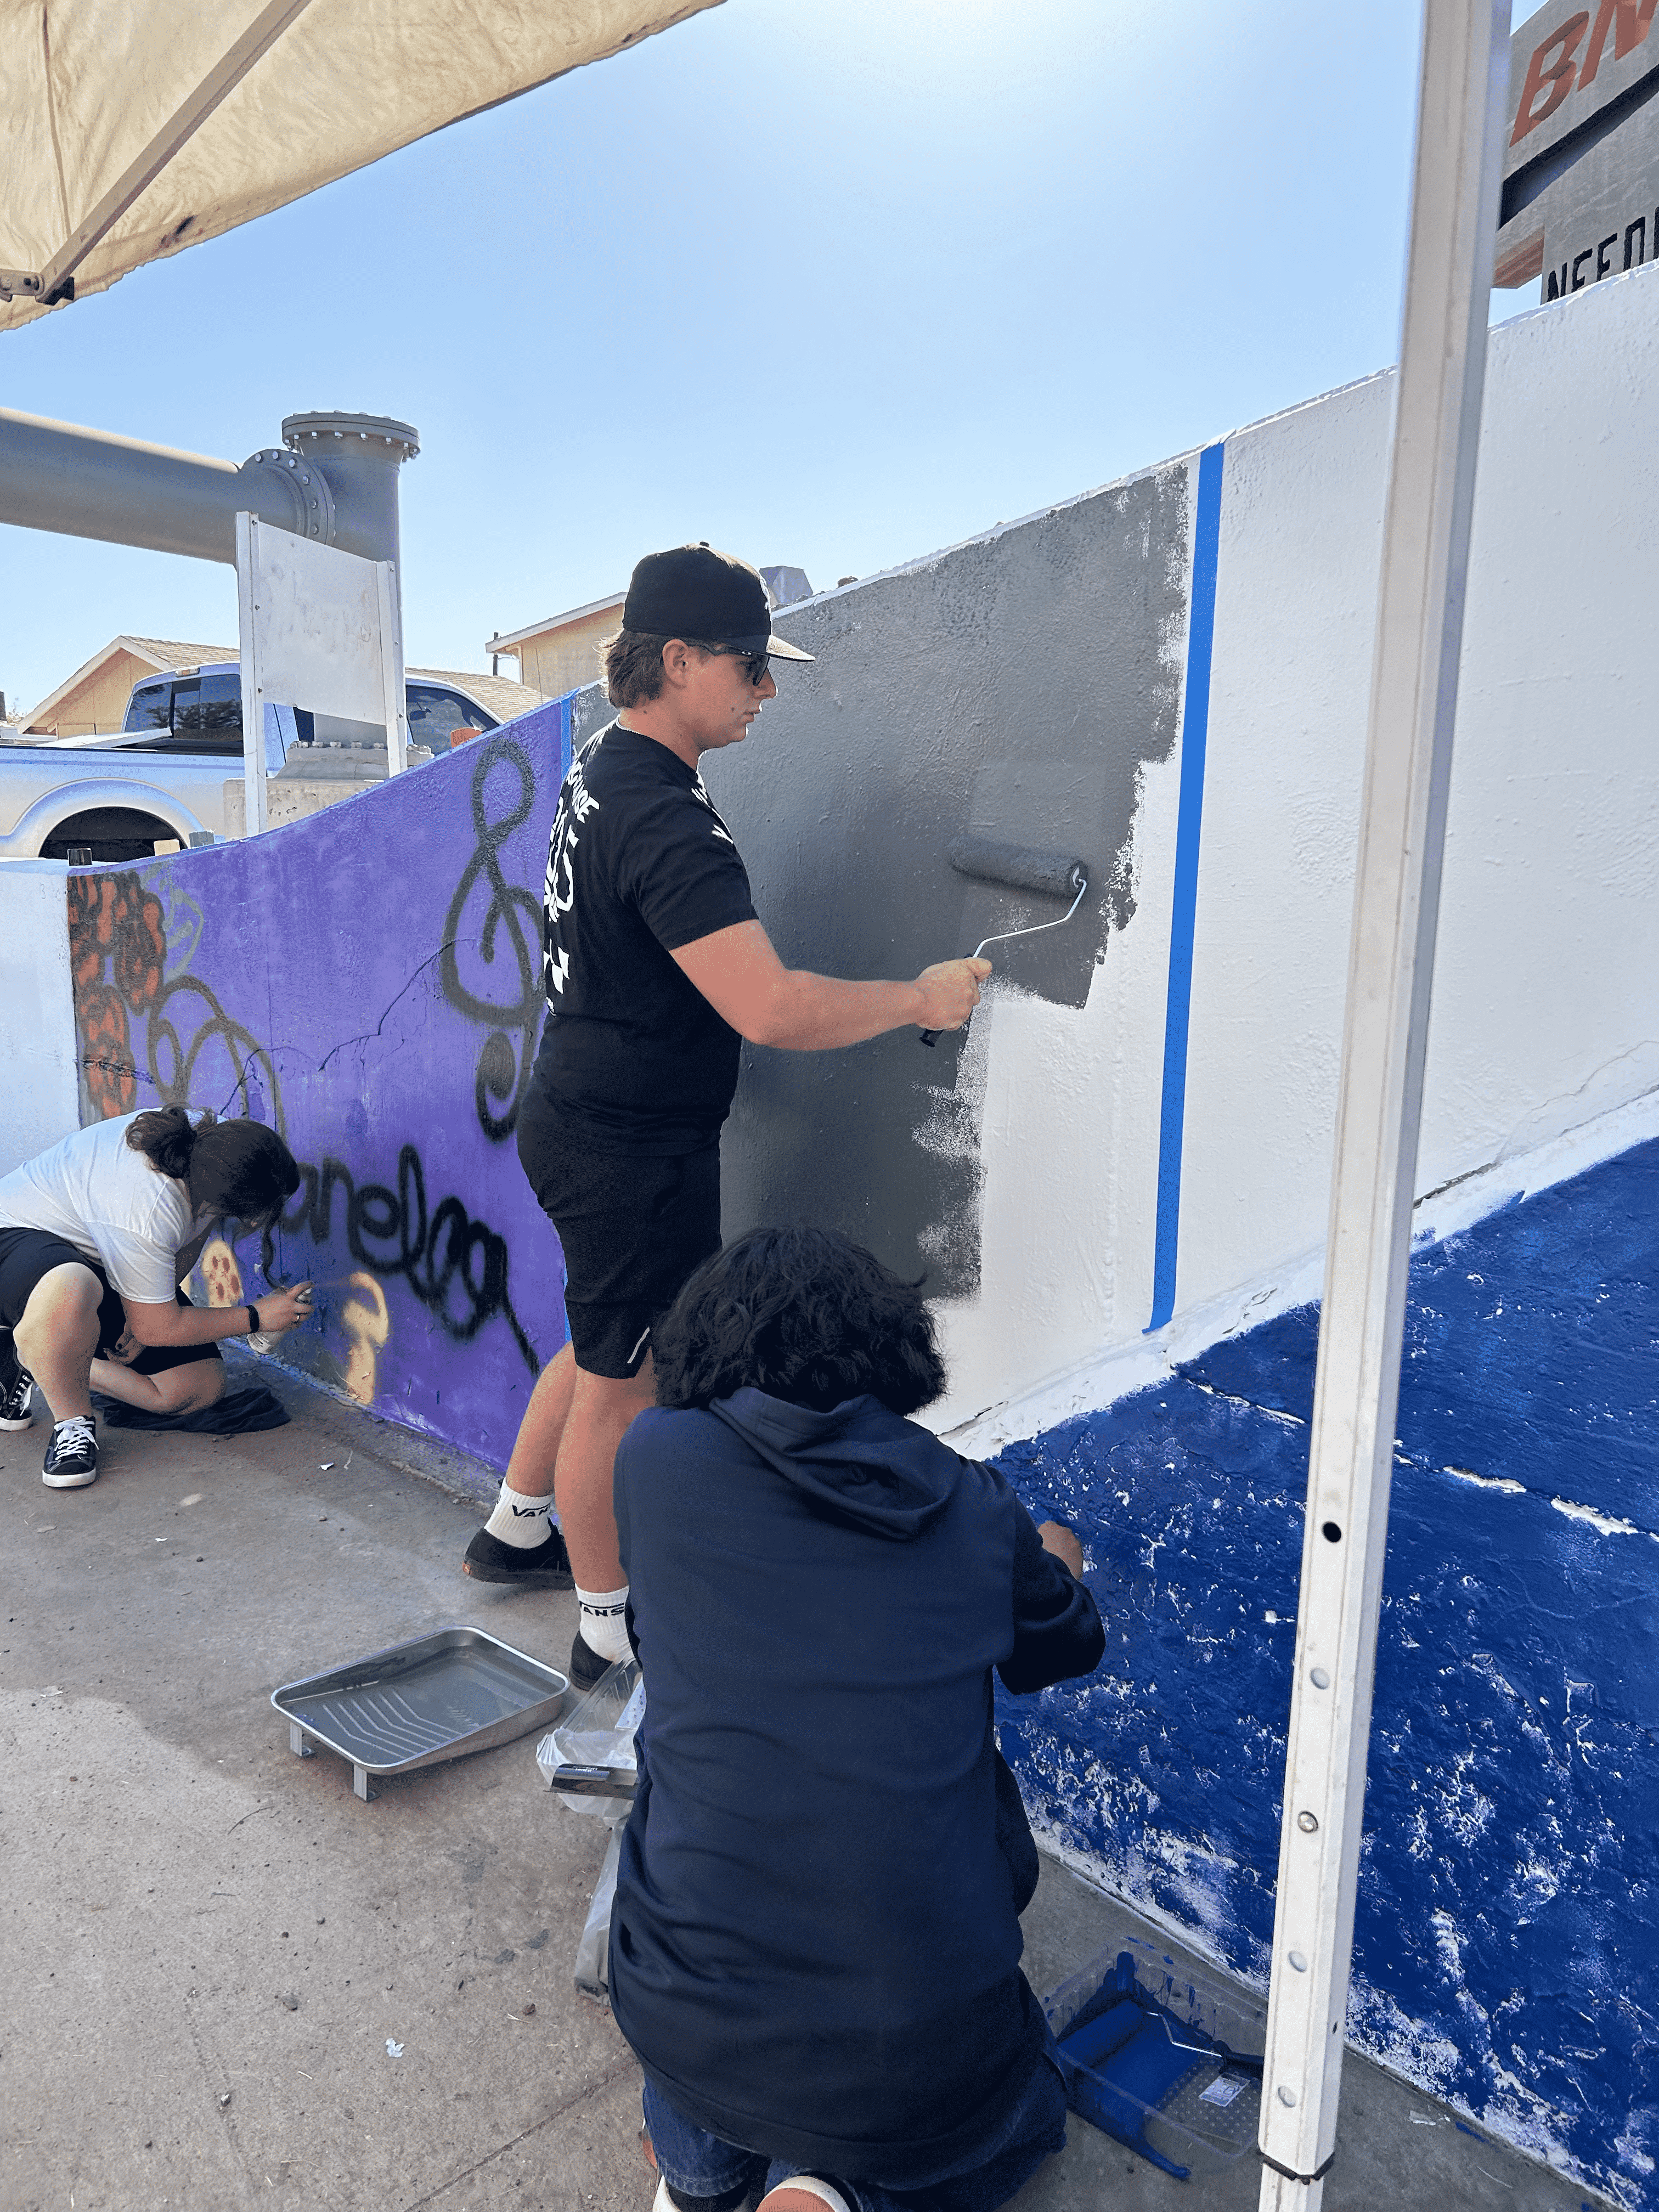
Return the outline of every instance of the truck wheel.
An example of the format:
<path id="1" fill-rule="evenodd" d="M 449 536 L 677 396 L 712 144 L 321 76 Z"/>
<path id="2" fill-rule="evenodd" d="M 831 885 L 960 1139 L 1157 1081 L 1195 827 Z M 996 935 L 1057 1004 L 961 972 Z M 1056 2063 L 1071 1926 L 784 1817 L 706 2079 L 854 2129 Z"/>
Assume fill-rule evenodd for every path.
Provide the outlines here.
<path id="1" fill-rule="evenodd" d="M 156 841 L 175 839 L 179 833 L 165 822 L 134 809 L 110 807 L 87 810 L 58 824 L 42 844 L 40 857 L 100 866 L 128 864 L 153 857 Z"/>

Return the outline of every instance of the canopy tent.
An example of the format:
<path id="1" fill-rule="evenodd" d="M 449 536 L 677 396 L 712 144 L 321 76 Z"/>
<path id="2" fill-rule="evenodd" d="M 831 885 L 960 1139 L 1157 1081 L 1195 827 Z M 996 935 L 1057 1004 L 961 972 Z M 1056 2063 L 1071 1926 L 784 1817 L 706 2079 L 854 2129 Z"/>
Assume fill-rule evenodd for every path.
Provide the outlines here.
<path id="1" fill-rule="evenodd" d="M 715 2 L 711 0 L 0 0 L 0 330 L 32 319 L 58 301 L 103 289 L 131 270 L 287 204 L 425 135 L 666 28 Z"/>

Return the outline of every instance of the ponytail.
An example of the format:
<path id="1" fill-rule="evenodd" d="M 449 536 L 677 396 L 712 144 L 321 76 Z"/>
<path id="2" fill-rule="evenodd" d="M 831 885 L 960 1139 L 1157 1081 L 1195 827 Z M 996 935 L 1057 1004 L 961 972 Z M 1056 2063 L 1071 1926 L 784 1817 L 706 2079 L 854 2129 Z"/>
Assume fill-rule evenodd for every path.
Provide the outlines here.
<path id="1" fill-rule="evenodd" d="M 198 1124 L 192 1124 L 184 1107 L 176 1105 L 138 1113 L 127 1133 L 126 1142 L 130 1148 L 145 1156 L 155 1171 L 172 1179 L 187 1181 L 198 1135 L 215 1122 L 216 1116 L 210 1110 L 203 1112 Z"/>
<path id="2" fill-rule="evenodd" d="M 183 1108 L 176 1105 L 137 1114 L 127 1133 L 127 1146 L 145 1156 L 157 1173 L 186 1182 L 194 1208 L 240 1221 L 251 1229 L 270 1231 L 301 1182 L 301 1171 L 285 1142 L 274 1130 L 246 1118 L 222 1123 L 211 1110 L 202 1111 L 194 1125 Z"/>

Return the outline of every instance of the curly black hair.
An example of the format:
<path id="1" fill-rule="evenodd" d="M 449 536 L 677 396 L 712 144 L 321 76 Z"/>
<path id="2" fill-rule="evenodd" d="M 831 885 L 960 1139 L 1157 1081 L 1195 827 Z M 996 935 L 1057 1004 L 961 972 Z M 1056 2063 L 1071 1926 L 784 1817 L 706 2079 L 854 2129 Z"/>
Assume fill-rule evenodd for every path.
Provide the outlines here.
<path id="1" fill-rule="evenodd" d="M 703 1407 L 747 1386 L 808 1409 L 823 1411 L 866 1393 L 901 1415 L 911 1414 L 941 1395 L 947 1378 L 920 1283 L 902 1280 L 866 1249 L 837 1231 L 802 1225 L 754 1230 L 707 1261 L 691 1276 L 653 1336 L 658 1405 L 670 1408 Z"/>

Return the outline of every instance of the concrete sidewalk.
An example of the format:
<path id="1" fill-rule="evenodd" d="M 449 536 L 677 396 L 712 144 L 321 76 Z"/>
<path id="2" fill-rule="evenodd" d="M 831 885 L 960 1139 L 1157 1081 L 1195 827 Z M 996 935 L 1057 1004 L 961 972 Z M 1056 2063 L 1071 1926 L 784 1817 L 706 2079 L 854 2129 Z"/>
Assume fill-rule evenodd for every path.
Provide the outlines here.
<path id="1" fill-rule="evenodd" d="M 653 2190 L 636 2149 L 639 2072 L 605 2009 L 574 1993 L 570 1964 L 606 1838 L 603 1826 L 559 1808 L 538 1781 L 534 1740 L 382 1784 L 374 1803 L 353 1797 L 349 1767 L 327 1755 L 296 1760 L 268 1695 L 276 1684 L 447 1622 L 473 1622 L 562 1668 L 576 1621 L 569 1595 L 501 1594 L 462 1578 L 458 1561 L 481 1510 L 453 1490 L 494 1491 L 482 1469 L 278 1376 L 291 1425 L 234 1441 L 108 1431 L 100 1480 L 85 1492 L 51 1492 L 39 1480 L 45 1426 L 0 1438 L 8 1593 L 0 1653 L 0 1808 L 7 2014 L 0 2037 L 0 2212 L 214 2212 L 280 2202 L 346 2212 L 647 2211 Z M 1340 2157 L 1326 2193 L 1332 2211 L 1574 2212 L 1590 2200 L 1361 2061 L 1349 2062 Z M 1024 2212 L 1255 2205 L 1255 2160 L 1203 2190 L 1170 2180 L 1075 2119 L 1068 2148 L 1023 2194 Z M 1058 1868 L 1048 1866 L 1027 1921 L 1027 1972 L 1039 1992 L 1139 1922 Z"/>

